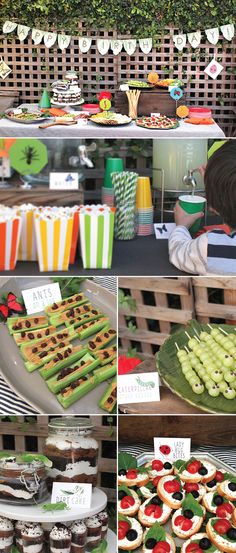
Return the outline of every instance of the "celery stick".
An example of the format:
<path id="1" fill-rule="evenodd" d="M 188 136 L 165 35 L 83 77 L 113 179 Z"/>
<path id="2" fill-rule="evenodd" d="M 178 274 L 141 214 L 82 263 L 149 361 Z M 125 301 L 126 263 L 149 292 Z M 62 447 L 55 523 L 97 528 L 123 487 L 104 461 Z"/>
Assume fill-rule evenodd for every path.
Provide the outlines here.
<path id="1" fill-rule="evenodd" d="M 91 391 L 97 386 L 99 382 L 95 376 L 91 376 L 86 382 L 80 384 L 78 387 L 71 391 L 71 393 L 64 397 L 62 393 L 61 393 L 57 395 L 57 398 L 60 404 L 66 409 L 85 395 Z"/>
<path id="2" fill-rule="evenodd" d="M 65 388 L 72 382 L 78 379 L 82 376 L 86 375 L 99 365 L 99 360 L 95 360 L 90 354 L 86 354 L 84 357 L 77 362 L 71 365 L 68 365 L 68 367 L 73 368 L 78 367 L 78 369 L 75 369 L 74 372 L 58 380 L 59 374 L 49 379 L 46 383 L 48 387 L 53 393 L 57 394 L 60 390 Z M 83 360 L 86 363 L 86 366 L 80 364 Z M 87 365 L 88 361 L 90 365 Z"/>
<path id="3" fill-rule="evenodd" d="M 49 316 L 52 315 L 65 311 L 73 307 L 80 305 L 89 301 L 87 297 L 82 293 L 78 293 L 74 295 L 66 298 L 65 297 L 62 301 L 56 302 L 46 307 L 44 310 Z"/>
<path id="4" fill-rule="evenodd" d="M 94 371 L 94 374 L 97 378 L 99 383 L 100 383 L 114 376 L 116 376 L 117 372 L 117 365 L 116 363 L 112 363 L 108 365 L 107 365 L 104 367 L 99 368 Z"/>
<path id="5" fill-rule="evenodd" d="M 88 353 L 87 347 L 82 345 L 80 346 L 71 346 L 72 350 L 73 350 L 69 357 L 66 358 L 62 360 L 60 360 L 51 365 L 51 361 L 46 365 L 39 370 L 40 373 L 42 377 L 46 380 L 55 374 L 61 369 L 75 362 L 82 357 L 87 353 Z"/>
<path id="6" fill-rule="evenodd" d="M 87 326 L 87 328 L 83 328 L 78 331 L 78 334 L 79 338 L 81 341 L 88 338 L 92 335 L 101 330 L 105 327 L 107 327 L 107 322 L 108 324 L 109 320 L 108 318 L 103 318 L 103 319 L 98 321 L 98 322 L 95 321 L 93 325 Z"/>

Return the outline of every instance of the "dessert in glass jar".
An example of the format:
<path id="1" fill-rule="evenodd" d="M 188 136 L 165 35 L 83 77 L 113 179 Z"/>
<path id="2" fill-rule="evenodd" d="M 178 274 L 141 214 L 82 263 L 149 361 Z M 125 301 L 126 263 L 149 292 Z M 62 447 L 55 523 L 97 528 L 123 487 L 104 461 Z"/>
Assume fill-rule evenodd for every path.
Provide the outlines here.
<path id="1" fill-rule="evenodd" d="M 90 418 L 63 417 L 52 419 L 49 424 L 49 434 L 46 440 L 44 451 L 45 455 L 50 459 L 53 465 L 48 471 L 48 476 L 49 490 L 54 482 L 91 483 L 94 488 L 97 484 L 98 460 L 98 444 L 92 435 L 93 426 Z"/>
<path id="2" fill-rule="evenodd" d="M 39 460 L 33 460 L 29 462 L 25 462 L 20 456 L 2 458 L 0 462 L 0 501 L 5 502 L 19 504 L 17 505 L 39 503 L 45 500 L 48 494 L 46 482 L 46 471 L 44 463 Z"/>

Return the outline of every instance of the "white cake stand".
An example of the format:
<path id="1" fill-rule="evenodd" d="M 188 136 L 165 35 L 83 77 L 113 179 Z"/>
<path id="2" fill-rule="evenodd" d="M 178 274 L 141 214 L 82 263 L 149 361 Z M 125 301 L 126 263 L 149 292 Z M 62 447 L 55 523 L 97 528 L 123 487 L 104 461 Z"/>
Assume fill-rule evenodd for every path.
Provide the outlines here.
<path id="1" fill-rule="evenodd" d="M 56 102 L 52 100 L 51 99 L 51 104 L 55 106 L 57 106 L 62 108 L 67 107 L 75 107 L 83 104 L 85 100 L 82 97 L 78 102 L 74 103 L 70 103 Z"/>
<path id="2" fill-rule="evenodd" d="M 42 507 L 44 503 L 50 502 L 50 498 L 43 503 L 35 505 L 20 505 L 4 503 L 0 502 L 0 515 L 11 519 L 12 520 L 18 520 L 26 522 L 36 522 L 41 523 L 46 522 L 50 523 L 63 522 L 69 522 L 74 520 L 78 520 L 95 515 L 107 507 L 107 496 L 102 490 L 95 488 L 92 494 L 92 503 L 90 509 L 83 509 L 76 507 L 73 509 L 61 511 L 48 512 L 43 511 Z"/>

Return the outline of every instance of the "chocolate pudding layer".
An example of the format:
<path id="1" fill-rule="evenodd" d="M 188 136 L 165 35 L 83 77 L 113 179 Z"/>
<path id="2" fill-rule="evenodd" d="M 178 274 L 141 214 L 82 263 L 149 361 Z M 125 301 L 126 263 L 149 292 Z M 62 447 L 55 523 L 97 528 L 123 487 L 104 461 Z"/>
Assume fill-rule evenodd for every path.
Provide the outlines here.
<path id="1" fill-rule="evenodd" d="M 0 501 L 2 501 L 19 504 L 33 504 L 36 502 L 44 501 L 47 495 L 46 478 L 46 471 L 44 465 L 39 461 L 34 461 L 30 463 L 17 463 L 14 457 L 10 459 L 3 459 L 0 463 Z"/>
<path id="2" fill-rule="evenodd" d="M 45 455 L 52 461 L 53 467 L 48 472 L 49 479 L 52 481 L 81 483 L 90 483 L 94 486 L 96 486 L 97 480 L 97 473 L 98 469 L 97 465 L 98 451 L 98 445 L 96 441 L 89 436 L 78 436 L 70 440 L 69 438 L 65 439 L 62 437 L 49 436 L 46 441 L 46 445 L 44 451 Z"/>
<path id="3" fill-rule="evenodd" d="M 50 533 L 50 552 L 53 553 L 70 553 L 71 547 L 71 532 L 69 528 L 62 524 L 56 524 L 52 529 Z"/>
<path id="4" fill-rule="evenodd" d="M 87 518 L 85 522 L 87 527 L 87 542 L 86 547 L 88 550 L 92 550 L 93 548 L 99 544 L 102 538 L 101 531 L 102 533 L 102 524 L 99 520 L 97 516 L 92 516 L 94 517 Z"/>
<path id="5" fill-rule="evenodd" d="M 42 527 L 38 524 L 34 523 L 30 524 L 28 524 L 23 528 L 21 533 L 22 537 L 23 552 L 26 553 L 40 553 L 43 551 L 44 543 L 44 535 Z"/>
<path id="6" fill-rule="evenodd" d="M 13 542 L 14 528 L 12 522 L 8 519 L 4 517 L 0 517 L 0 552 L 4 553 L 6 552 L 7 553 L 11 551 L 11 549 Z"/>
<path id="7" fill-rule="evenodd" d="M 87 540 L 87 530 L 86 526 L 83 521 L 79 521 L 73 523 L 70 528 L 71 530 L 72 536 L 71 549 L 71 553 L 82 553 L 82 549 L 86 550 L 85 549 L 85 547 Z"/>

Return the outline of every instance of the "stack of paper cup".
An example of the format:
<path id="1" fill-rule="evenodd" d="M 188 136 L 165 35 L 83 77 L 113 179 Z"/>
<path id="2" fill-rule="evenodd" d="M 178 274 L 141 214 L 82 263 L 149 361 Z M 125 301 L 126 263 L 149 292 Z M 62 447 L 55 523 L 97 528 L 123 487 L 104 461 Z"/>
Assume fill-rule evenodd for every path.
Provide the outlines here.
<path id="1" fill-rule="evenodd" d="M 25 261 L 33 261 L 37 260 L 37 252 L 35 232 L 34 223 L 34 214 L 37 209 L 37 207 L 31 204 L 23 204 L 18 206 L 14 206 L 17 213 L 22 219 L 22 228 L 19 246 L 18 256 L 18 260 Z"/>
<path id="2" fill-rule="evenodd" d="M 16 210 L 2 206 L 0 208 L 0 270 L 14 270 L 15 268 L 18 256 L 19 243 L 22 225 L 21 217 L 17 216 Z"/>
<path id="3" fill-rule="evenodd" d="M 51 209 L 45 208 L 41 208 L 35 213 L 35 217 L 34 221 L 36 237 L 37 251 L 40 272 L 49 271 L 67 271 L 68 269 L 71 250 L 73 225 L 73 214 L 68 212 L 65 208 L 56 208 Z"/>
<path id="4" fill-rule="evenodd" d="M 84 268 L 89 269 L 107 269 L 111 268 L 113 247 L 114 225 L 115 209 L 105 205 L 86 205 L 80 208 L 80 234 L 81 254 Z"/>
<path id="5" fill-rule="evenodd" d="M 107 158 L 106 161 L 105 166 L 104 183 L 102 189 L 102 203 L 108 205 L 109 207 L 113 207 L 114 205 L 114 191 L 112 177 L 112 173 L 115 172 L 122 172 L 124 167 L 123 166 L 123 160 L 120 158 Z"/>
<path id="6" fill-rule="evenodd" d="M 114 190 L 115 189 L 111 188 L 102 187 L 102 203 L 108 205 L 109 207 L 113 207 L 114 205 Z"/>
<path id="7" fill-rule="evenodd" d="M 145 236 L 153 234 L 154 230 L 153 219 L 153 210 L 151 189 L 149 177 L 142 177 L 142 176 L 138 178 L 136 196 L 136 217 L 137 227 L 136 231 L 138 236 Z"/>

